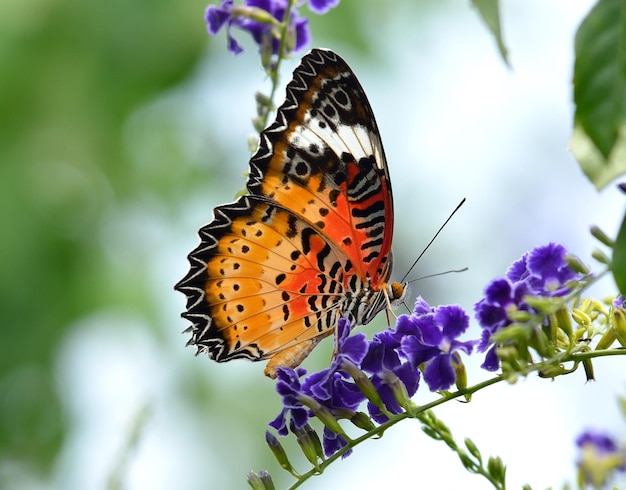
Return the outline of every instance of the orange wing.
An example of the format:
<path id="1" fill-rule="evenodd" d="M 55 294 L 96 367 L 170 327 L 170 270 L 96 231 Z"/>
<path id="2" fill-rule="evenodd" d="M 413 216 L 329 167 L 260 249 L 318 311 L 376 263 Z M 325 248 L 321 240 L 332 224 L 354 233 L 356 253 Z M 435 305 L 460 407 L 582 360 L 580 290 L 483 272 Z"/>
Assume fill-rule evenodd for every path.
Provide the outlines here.
<path id="1" fill-rule="evenodd" d="M 278 112 L 276 121 L 261 134 L 260 148 L 251 160 L 251 174 L 247 185 L 251 194 L 264 196 L 293 210 L 319 231 L 326 234 L 332 239 L 336 237 L 347 241 L 334 240 L 341 246 L 362 277 L 368 277 L 374 288 L 387 281 L 393 230 L 393 203 L 389 176 L 384 152 L 373 112 L 359 81 L 343 59 L 331 51 L 315 49 L 304 57 L 287 88 L 287 99 Z"/>
<path id="2" fill-rule="evenodd" d="M 367 323 L 384 307 L 392 266 L 391 247 L 393 224 L 392 196 L 384 153 L 372 111 L 358 80 L 344 61 L 333 52 L 315 49 L 303 58 L 287 88 L 287 99 L 277 112 L 276 121 L 262 132 L 259 148 L 250 161 L 251 171 L 247 185 L 249 193 L 233 203 L 220 206 L 214 210 L 215 220 L 200 230 L 201 243 L 189 256 L 191 270 L 175 287 L 188 296 L 187 311 L 182 315 L 192 322 L 190 343 L 220 363 L 234 358 L 271 359 L 265 374 L 272 376 L 277 366 L 297 366 L 319 341 L 332 332 L 340 316 L 346 316 L 355 324 Z"/>

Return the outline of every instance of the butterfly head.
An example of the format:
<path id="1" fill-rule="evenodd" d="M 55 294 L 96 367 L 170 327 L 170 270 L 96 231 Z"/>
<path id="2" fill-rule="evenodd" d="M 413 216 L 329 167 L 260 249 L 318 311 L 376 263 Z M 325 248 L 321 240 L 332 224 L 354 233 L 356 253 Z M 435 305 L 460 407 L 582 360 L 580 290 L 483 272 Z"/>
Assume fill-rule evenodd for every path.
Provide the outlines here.
<path id="1" fill-rule="evenodd" d="M 402 284 L 398 282 L 391 282 L 388 287 L 388 297 L 392 304 L 394 305 L 398 304 L 402 302 L 405 296 L 407 291 L 406 284 Z"/>

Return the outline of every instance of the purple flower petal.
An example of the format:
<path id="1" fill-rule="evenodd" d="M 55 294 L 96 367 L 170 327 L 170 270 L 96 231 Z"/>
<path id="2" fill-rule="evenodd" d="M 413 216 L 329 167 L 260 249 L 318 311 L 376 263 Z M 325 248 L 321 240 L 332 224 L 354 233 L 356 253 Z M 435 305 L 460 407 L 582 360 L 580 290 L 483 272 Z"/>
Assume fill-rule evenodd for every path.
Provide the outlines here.
<path id="1" fill-rule="evenodd" d="M 207 29 L 210 35 L 216 35 L 220 29 L 225 26 L 230 17 L 230 8 L 232 8 L 232 0 L 224 0 L 221 7 L 211 6 L 207 7 L 205 13 L 205 17 L 207 24 Z"/>
<path id="2" fill-rule="evenodd" d="M 489 350 L 486 355 L 483 363 L 480 367 L 484 369 L 491 372 L 496 371 L 499 367 L 499 359 L 496 353 L 496 346 L 494 345 Z"/>
<path id="3" fill-rule="evenodd" d="M 608 453 L 616 451 L 618 447 L 616 443 L 612 437 L 606 434 L 590 430 L 588 430 L 579 435 L 576 440 L 576 444 L 578 447 L 582 447 L 587 444 L 595 446 L 596 450 L 601 453 Z"/>
<path id="4" fill-rule="evenodd" d="M 304 18 L 296 18 L 295 22 L 296 40 L 296 44 L 294 50 L 299 51 L 305 47 L 309 44 L 311 40 L 311 36 L 309 27 L 308 23 L 308 19 Z"/>
<path id="5" fill-rule="evenodd" d="M 527 266 L 530 273 L 534 275 L 543 276 L 551 276 L 556 277 L 560 269 L 566 266 L 565 258 L 566 252 L 565 248 L 558 244 L 550 243 L 547 245 L 535 248 L 529 253 Z"/>
<path id="6" fill-rule="evenodd" d="M 345 438 L 341 435 L 337 434 L 326 427 L 324 427 L 323 436 L 323 446 L 324 452 L 327 457 L 331 456 L 348 444 Z M 350 450 L 342 455 L 342 458 L 349 456 L 353 450 Z"/>
<path id="7" fill-rule="evenodd" d="M 456 376 L 451 364 L 449 355 L 441 355 L 432 359 L 426 366 L 424 373 L 424 380 L 431 391 L 446 390 L 455 382 Z"/>
<path id="8" fill-rule="evenodd" d="M 411 336 L 407 336 L 403 339 L 401 347 L 402 351 L 415 369 L 422 364 L 429 361 L 441 353 L 440 349 L 436 346 L 429 346 L 419 341 L 418 337 Z"/>
<path id="9" fill-rule="evenodd" d="M 277 54 L 280 44 L 279 40 L 275 38 L 272 25 L 249 17 L 239 9 L 235 8 L 233 0 L 222 0 L 220 7 L 210 5 L 206 11 L 205 17 L 207 24 L 207 29 L 210 35 L 216 35 L 218 31 L 225 27 L 227 31 L 227 49 L 236 55 L 244 50 L 231 33 L 233 27 L 246 31 L 250 34 L 260 49 L 265 46 L 271 47 L 273 54 Z M 308 19 L 300 18 L 296 9 L 292 8 L 289 22 L 288 31 L 293 34 L 295 51 L 302 48 L 310 41 L 310 34 L 308 26 Z M 263 10 L 280 22 L 284 19 L 287 7 L 287 0 L 245 0 L 244 6 Z"/>
<path id="10" fill-rule="evenodd" d="M 465 332 L 469 326 L 469 317 L 463 308 L 458 305 L 447 305 L 438 308 L 435 314 L 436 323 L 443 326 L 442 332 L 444 337 L 448 339 L 454 339 Z"/>
<path id="11" fill-rule="evenodd" d="M 519 259 L 511 264 L 507 270 L 505 275 L 507 279 L 514 283 L 520 281 L 524 279 L 528 276 L 527 262 L 527 258 L 528 254 L 526 253 Z"/>
<path id="12" fill-rule="evenodd" d="M 535 312 L 525 300 L 525 296 L 548 297 L 560 296 L 568 293 L 570 289 L 569 282 L 575 280 L 581 280 L 584 276 L 571 269 L 566 260 L 567 251 L 562 245 L 550 243 L 544 246 L 537 247 L 526 253 L 509 267 L 506 273 L 506 278 L 499 278 L 492 281 L 485 289 L 485 296 L 474 305 L 475 316 L 483 330 L 478 350 L 483 351 L 487 350 L 490 344 L 492 335 L 498 330 L 507 326 L 513 322 L 509 318 L 510 312 L 521 311 Z M 495 350 L 491 349 L 482 367 L 489 370 L 496 370 L 498 361 Z"/>
<path id="13" fill-rule="evenodd" d="M 340 0 L 309 0 L 309 7 L 314 13 L 319 14 L 323 14 L 327 12 L 331 9 L 337 6 Z"/>

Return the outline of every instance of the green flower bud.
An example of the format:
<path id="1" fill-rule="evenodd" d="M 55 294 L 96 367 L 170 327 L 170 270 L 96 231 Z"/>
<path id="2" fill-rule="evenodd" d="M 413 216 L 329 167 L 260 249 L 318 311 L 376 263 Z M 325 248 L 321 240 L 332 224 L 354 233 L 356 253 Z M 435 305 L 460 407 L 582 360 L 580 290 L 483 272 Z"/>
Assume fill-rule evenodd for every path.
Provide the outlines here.
<path id="1" fill-rule="evenodd" d="M 313 466 L 318 467 L 318 462 L 319 452 L 314 439 L 317 439 L 317 445 L 321 448 L 319 438 L 313 429 L 307 424 L 310 430 L 306 430 L 306 426 L 301 429 L 294 429 L 294 433 L 296 437 L 296 440 L 302 451 L 307 459 Z"/>
<path id="2" fill-rule="evenodd" d="M 488 461 L 487 468 L 489 473 L 498 481 L 503 482 L 505 481 L 506 467 L 503 463 L 500 457 L 490 457 Z"/>
<path id="3" fill-rule="evenodd" d="M 479 449 L 478 448 L 475 444 L 470 438 L 466 438 L 464 441 L 465 445 L 469 452 L 477 461 L 482 463 L 482 456 Z"/>
<path id="4" fill-rule="evenodd" d="M 366 431 L 370 431 L 375 429 L 376 425 L 374 424 L 369 416 L 363 412 L 355 412 L 350 421 L 357 427 Z"/>
<path id="5" fill-rule="evenodd" d="M 613 248 L 615 241 L 609 237 L 596 225 L 591 225 L 590 230 L 591 234 L 602 243 L 608 247 Z"/>
<path id="6" fill-rule="evenodd" d="M 369 378 L 361 369 L 348 359 L 344 359 L 341 365 L 341 368 L 350 375 L 359 389 L 371 403 L 379 408 L 384 413 L 386 413 L 386 408 L 377 390 Z"/>
<path id="7" fill-rule="evenodd" d="M 538 376 L 542 378 L 554 378 L 569 371 L 563 367 L 564 366 L 560 365 L 554 365 L 545 367 L 538 372 Z"/>
<path id="8" fill-rule="evenodd" d="M 247 480 L 250 486 L 255 490 L 276 490 L 274 485 L 270 474 L 266 470 L 261 470 L 258 475 L 254 472 L 250 472 L 248 475 Z"/>
<path id="9" fill-rule="evenodd" d="M 307 395 L 299 394 L 297 398 L 303 405 L 307 406 L 322 423 L 331 430 L 336 433 L 342 435 L 347 439 L 349 439 L 336 419 L 330 411 L 313 398 Z"/>
<path id="10" fill-rule="evenodd" d="M 568 339 L 572 342 L 572 338 L 573 330 L 570 315 L 566 307 L 560 307 L 555 314 L 556 326 L 566 334 Z"/>
<path id="11" fill-rule="evenodd" d="M 279 21 L 275 18 L 267 11 L 261 8 L 252 6 L 247 6 L 241 5 L 239 6 L 234 6 L 231 10 L 231 16 L 236 17 L 246 17 L 260 23 L 278 25 L 280 25 Z"/>
<path id="12" fill-rule="evenodd" d="M 615 330 L 615 334 L 618 340 L 623 347 L 626 347 L 626 311 L 622 308 L 614 308 L 612 314 L 613 329 Z"/>
<path id="13" fill-rule="evenodd" d="M 261 480 L 264 484 L 266 490 L 275 490 L 275 487 L 272 480 L 270 473 L 265 470 L 260 470 L 259 475 Z"/>
<path id="14" fill-rule="evenodd" d="M 594 371 L 591 359 L 585 359 L 582 361 L 584 370 L 586 375 L 586 380 L 589 381 L 595 381 L 595 378 Z"/>
<path id="15" fill-rule="evenodd" d="M 525 323 L 530 321 L 536 316 L 527 311 L 523 310 L 512 309 L 506 313 L 509 319 L 515 322 L 521 323 Z"/>
<path id="16" fill-rule="evenodd" d="M 293 473 L 294 469 L 289 461 L 284 449 L 274 434 L 270 431 L 266 431 L 266 441 L 270 449 L 274 455 L 278 462 L 281 467 L 290 472 Z"/>
<path id="17" fill-rule="evenodd" d="M 250 486 L 255 490 L 265 490 L 265 486 L 263 481 L 262 480 L 259 475 L 252 471 L 247 475 L 247 480 Z"/>
<path id="18" fill-rule="evenodd" d="M 577 256 L 573 255 L 567 254 L 565 260 L 568 266 L 574 271 L 585 275 L 590 273 L 590 270 L 588 268 Z"/>
<path id="19" fill-rule="evenodd" d="M 605 332 L 602 336 L 595 349 L 596 350 L 602 350 L 607 349 L 613 344 L 617 337 L 616 332 L 614 326 L 610 326 Z"/>
<path id="20" fill-rule="evenodd" d="M 539 328 L 535 328 L 534 333 L 531 344 L 534 349 L 543 357 L 547 358 L 551 357 L 554 353 L 554 347 L 548 336 L 544 330 L 538 327 Z"/>
<path id="21" fill-rule="evenodd" d="M 458 448 L 457 453 L 459 458 L 464 468 L 471 471 L 475 472 L 477 467 L 476 462 L 466 453 L 462 450 Z"/>
<path id="22" fill-rule="evenodd" d="M 406 412 L 411 411 L 412 407 L 406 386 L 404 384 L 396 374 L 390 371 L 386 371 L 382 373 L 382 377 L 387 385 L 390 387 L 395 399 L 398 403 Z"/>
<path id="23" fill-rule="evenodd" d="M 606 265 L 610 265 L 611 264 L 611 260 L 608 256 L 598 249 L 594 249 L 591 254 L 592 257 L 599 262 Z"/>
<path id="24" fill-rule="evenodd" d="M 582 310 L 578 308 L 572 308 L 571 316 L 577 324 L 582 326 L 587 327 L 592 323 L 591 317 L 586 313 Z"/>
<path id="25" fill-rule="evenodd" d="M 320 439 L 316 431 L 307 423 L 304 427 L 304 429 L 307 433 L 315 448 L 316 453 L 319 458 L 323 460 L 325 459 L 325 456 Z"/>
<path id="26" fill-rule="evenodd" d="M 467 388 L 467 373 L 463 362 L 462 362 L 460 354 L 458 352 L 454 352 L 454 353 L 451 357 L 451 362 L 455 375 L 456 380 L 455 383 L 458 390 L 463 390 Z"/>

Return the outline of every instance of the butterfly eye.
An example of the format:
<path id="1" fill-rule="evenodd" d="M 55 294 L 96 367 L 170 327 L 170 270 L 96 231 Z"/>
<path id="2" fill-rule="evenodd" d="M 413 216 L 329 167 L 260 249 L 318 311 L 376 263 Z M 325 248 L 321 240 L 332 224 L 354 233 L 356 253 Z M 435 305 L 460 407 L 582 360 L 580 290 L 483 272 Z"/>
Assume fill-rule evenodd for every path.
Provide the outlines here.
<path id="1" fill-rule="evenodd" d="M 404 297 L 405 293 L 405 286 L 404 286 L 398 282 L 392 282 L 390 285 L 390 300 L 393 301 L 399 301 Z"/>

